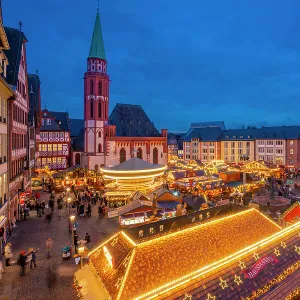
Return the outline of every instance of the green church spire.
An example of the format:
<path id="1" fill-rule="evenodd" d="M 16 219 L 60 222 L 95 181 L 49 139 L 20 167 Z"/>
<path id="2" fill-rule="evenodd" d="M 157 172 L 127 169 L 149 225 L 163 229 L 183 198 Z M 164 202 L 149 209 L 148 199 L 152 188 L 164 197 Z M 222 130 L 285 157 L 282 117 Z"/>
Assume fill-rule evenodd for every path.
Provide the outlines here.
<path id="1" fill-rule="evenodd" d="M 106 60 L 105 50 L 103 37 L 102 32 L 102 30 L 100 20 L 99 8 L 98 8 L 95 22 L 92 40 L 90 48 L 90 50 L 88 58 L 99 58 L 105 60 Z"/>

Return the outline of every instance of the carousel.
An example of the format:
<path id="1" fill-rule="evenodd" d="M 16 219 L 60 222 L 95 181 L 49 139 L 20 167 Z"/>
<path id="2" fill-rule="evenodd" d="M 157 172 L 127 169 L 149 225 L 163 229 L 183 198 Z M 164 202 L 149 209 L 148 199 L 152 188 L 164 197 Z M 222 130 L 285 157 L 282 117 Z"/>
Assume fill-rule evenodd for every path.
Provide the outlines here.
<path id="1" fill-rule="evenodd" d="M 155 189 L 163 184 L 162 176 L 168 166 L 156 164 L 151 164 L 141 159 L 137 158 L 132 158 L 116 166 L 102 167 L 101 171 L 103 174 L 104 179 L 110 179 L 113 181 L 110 188 L 105 194 L 105 195 L 109 201 L 115 200 L 119 200 L 118 198 L 124 198 L 128 197 L 128 194 L 133 192 L 138 191 L 142 192 L 146 194 L 150 191 Z"/>

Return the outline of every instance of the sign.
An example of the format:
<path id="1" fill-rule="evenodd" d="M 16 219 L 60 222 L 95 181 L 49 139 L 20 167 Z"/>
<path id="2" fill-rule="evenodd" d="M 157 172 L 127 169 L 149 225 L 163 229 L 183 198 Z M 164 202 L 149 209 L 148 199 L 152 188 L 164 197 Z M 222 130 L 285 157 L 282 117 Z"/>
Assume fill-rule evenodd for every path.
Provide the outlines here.
<path id="1" fill-rule="evenodd" d="M 265 257 L 264 257 L 259 260 L 250 268 L 243 270 L 244 276 L 246 278 L 252 279 L 256 277 L 260 272 L 263 269 L 269 264 L 271 263 L 273 265 L 278 263 L 278 259 L 274 256 L 267 256 Z"/>

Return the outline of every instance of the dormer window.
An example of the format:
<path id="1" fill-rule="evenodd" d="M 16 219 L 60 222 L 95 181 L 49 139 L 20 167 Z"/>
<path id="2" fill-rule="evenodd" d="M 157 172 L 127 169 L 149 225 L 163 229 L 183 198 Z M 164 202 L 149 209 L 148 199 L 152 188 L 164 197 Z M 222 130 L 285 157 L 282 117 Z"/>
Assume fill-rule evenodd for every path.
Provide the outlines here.
<path id="1" fill-rule="evenodd" d="M 61 121 L 58 121 L 58 124 L 61 125 Z"/>
<path id="2" fill-rule="evenodd" d="M 129 123 L 132 124 L 132 121 L 130 119 Z"/>
<path id="3" fill-rule="evenodd" d="M 47 125 L 51 125 L 51 119 L 47 118 L 49 119 L 45 119 L 47 120 Z"/>
<path id="4" fill-rule="evenodd" d="M 230 138 L 228 137 L 230 136 L 226 136 L 226 139 Z"/>
<path id="5" fill-rule="evenodd" d="M 243 137 L 244 136 L 240 136 L 241 140 Z"/>
<path id="6" fill-rule="evenodd" d="M 247 137 L 250 138 L 250 136 Z"/>
<path id="7" fill-rule="evenodd" d="M 128 135 L 132 134 L 131 133 L 130 129 L 128 132 Z"/>
<path id="8" fill-rule="evenodd" d="M 236 137 L 237 136 L 233 136 L 234 140 Z"/>

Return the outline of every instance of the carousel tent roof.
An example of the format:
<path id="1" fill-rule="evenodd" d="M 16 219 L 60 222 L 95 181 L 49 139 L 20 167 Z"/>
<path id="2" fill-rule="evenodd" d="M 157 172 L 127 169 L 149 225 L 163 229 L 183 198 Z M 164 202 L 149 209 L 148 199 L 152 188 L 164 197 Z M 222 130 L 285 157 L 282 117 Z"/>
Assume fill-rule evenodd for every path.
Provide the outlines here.
<path id="1" fill-rule="evenodd" d="M 251 209 L 202 224 L 143 241 L 137 244 L 127 236 L 124 232 L 120 232 L 90 253 L 91 261 L 102 283 L 112 299 L 137 299 L 154 298 L 158 291 L 163 293 L 171 286 L 176 285 L 179 289 L 174 288 L 168 296 L 178 292 L 176 298 L 187 293 L 183 285 L 190 284 L 191 280 L 197 280 L 197 284 L 192 286 L 193 289 L 204 286 L 198 282 L 204 280 L 210 280 L 206 285 L 204 293 L 217 290 L 219 295 L 223 290 L 219 284 L 219 278 L 225 276 L 232 276 L 232 268 L 239 268 L 239 260 L 244 259 L 245 255 L 252 256 L 250 267 L 253 263 L 253 253 L 258 252 L 263 256 L 266 245 L 273 245 L 275 235 L 281 234 L 281 228 L 256 210 Z M 239 293 L 244 289 L 227 288 L 226 293 Z M 107 250 L 115 263 L 112 268 L 108 265 Z M 218 272 L 223 274 L 208 276 L 207 272 Z M 231 286 L 235 284 L 234 280 L 226 283 Z M 224 294 L 220 299 L 229 299 Z M 265 239 L 270 237 L 269 244 Z M 142 277 L 143 285 L 139 284 Z M 255 245 L 261 242 L 260 246 Z M 292 259 L 289 264 L 293 263 Z"/>
<path id="2" fill-rule="evenodd" d="M 182 197 L 174 195 L 172 192 L 165 190 L 167 191 L 165 191 L 156 198 L 156 201 L 171 201 L 180 202 L 181 204 L 182 200 Z"/>
<path id="3" fill-rule="evenodd" d="M 151 170 L 160 168 L 164 167 L 164 165 L 156 164 L 151 164 L 139 158 L 134 157 L 116 166 L 110 167 L 105 167 L 101 168 L 105 171 L 106 170 L 126 171 L 130 171 L 135 170 L 135 171 L 140 170 Z"/>

